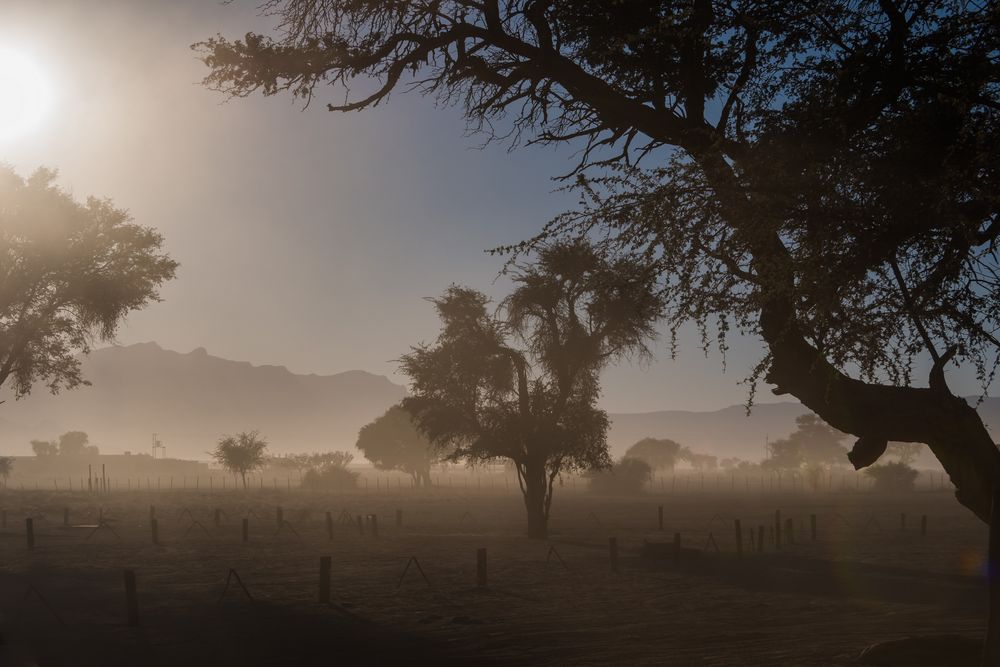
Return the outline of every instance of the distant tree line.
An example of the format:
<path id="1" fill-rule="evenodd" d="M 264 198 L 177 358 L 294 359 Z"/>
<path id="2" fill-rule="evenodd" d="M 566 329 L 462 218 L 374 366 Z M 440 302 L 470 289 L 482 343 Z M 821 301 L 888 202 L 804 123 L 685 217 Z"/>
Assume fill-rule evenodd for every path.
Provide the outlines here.
<path id="1" fill-rule="evenodd" d="M 29 441 L 33 452 L 38 458 L 57 456 L 68 457 L 95 456 L 99 455 L 99 447 L 89 444 L 89 437 L 87 433 L 82 431 L 70 431 L 63 434 L 55 441 L 49 441 L 37 439 Z"/>

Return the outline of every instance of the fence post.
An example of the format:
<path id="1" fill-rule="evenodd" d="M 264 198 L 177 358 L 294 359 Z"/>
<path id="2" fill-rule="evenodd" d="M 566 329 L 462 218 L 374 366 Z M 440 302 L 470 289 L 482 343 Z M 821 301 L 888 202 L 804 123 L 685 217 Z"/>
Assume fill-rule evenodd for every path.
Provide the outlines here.
<path id="1" fill-rule="evenodd" d="M 776 550 L 780 550 L 781 546 L 781 514 L 780 510 L 776 510 L 775 513 L 774 534 L 775 536 L 775 546 Z"/>
<path id="2" fill-rule="evenodd" d="M 785 525 L 785 536 L 786 542 L 790 545 L 795 544 L 795 537 L 794 522 L 792 518 L 786 518 Z"/>
<path id="3" fill-rule="evenodd" d="M 124 580 L 126 595 L 128 625 L 131 627 L 139 627 L 139 620 L 135 571 L 127 569 L 124 572 Z"/>
<path id="4" fill-rule="evenodd" d="M 477 551 L 477 585 L 484 588 L 487 584 L 487 552 L 486 548 L 479 548 Z"/>
<path id="5" fill-rule="evenodd" d="M 330 602 L 331 556 L 322 556 L 320 560 L 319 600 L 319 604 L 326 604 Z"/>
<path id="6" fill-rule="evenodd" d="M 765 526 L 761 525 L 762 526 L 758 526 L 758 532 L 757 549 L 758 553 L 762 553 L 764 549 Z"/>
<path id="7" fill-rule="evenodd" d="M 925 513 L 921 518 L 921 537 L 925 537 L 927 533 L 927 516 Z"/>

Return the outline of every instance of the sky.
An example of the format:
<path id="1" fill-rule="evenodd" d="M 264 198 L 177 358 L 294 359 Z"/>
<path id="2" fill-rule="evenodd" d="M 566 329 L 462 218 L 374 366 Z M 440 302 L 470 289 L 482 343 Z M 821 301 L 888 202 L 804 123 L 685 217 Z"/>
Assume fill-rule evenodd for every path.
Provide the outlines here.
<path id="1" fill-rule="evenodd" d="M 93 2 L 5 0 L 0 6 L 0 47 L 18 51 L 38 64 L 53 94 L 52 109 L 31 132 L 0 142 L 0 159 L 24 175 L 41 165 L 59 169 L 59 183 L 78 197 L 106 197 L 164 235 L 166 250 L 181 264 L 176 279 L 162 289 L 163 301 L 129 316 L 117 339 L 120 344 L 153 341 L 182 353 L 201 346 L 219 357 L 286 366 L 294 372 L 327 374 L 360 368 L 405 383 L 394 361 L 416 342 L 433 340 L 439 326 L 427 297 L 438 295 L 451 283 L 465 284 L 501 298 L 506 284 L 496 280 L 502 262 L 483 250 L 531 237 L 552 216 L 574 205 L 576 198 L 552 179 L 573 167 L 575 147 L 509 149 L 503 145 L 482 146 L 482 137 L 468 136 L 459 109 L 435 107 L 432 99 L 396 93 L 386 106 L 351 114 L 329 113 L 320 99 L 307 109 L 287 96 L 230 100 L 199 85 L 206 71 L 189 45 L 218 33 L 231 37 L 270 28 L 252 2 L 217 3 L 204 0 L 105 0 Z M 668 409 L 711 410 L 746 401 L 747 385 L 740 383 L 762 354 L 757 340 L 732 339 L 725 372 L 718 353 L 703 355 L 693 331 L 684 331 L 678 359 L 672 361 L 664 339 L 653 347 L 657 360 L 646 365 L 622 363 L 604 373 L 602 406 L 615 413 Z"/>

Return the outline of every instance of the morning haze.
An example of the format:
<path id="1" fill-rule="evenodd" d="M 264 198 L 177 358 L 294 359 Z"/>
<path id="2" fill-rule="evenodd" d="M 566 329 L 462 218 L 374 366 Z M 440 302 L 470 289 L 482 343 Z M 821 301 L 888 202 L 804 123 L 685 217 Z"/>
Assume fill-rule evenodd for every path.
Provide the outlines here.
<path id="1" fill-rule="evenodd" d="M 0 14 L 0 665 L 582 665 L 1000 665 L 1000 399 L 989 396 L 1000 364 L 1000 35 L 992 3 L 774 0 L 229 0 L 4 1 Z"/>

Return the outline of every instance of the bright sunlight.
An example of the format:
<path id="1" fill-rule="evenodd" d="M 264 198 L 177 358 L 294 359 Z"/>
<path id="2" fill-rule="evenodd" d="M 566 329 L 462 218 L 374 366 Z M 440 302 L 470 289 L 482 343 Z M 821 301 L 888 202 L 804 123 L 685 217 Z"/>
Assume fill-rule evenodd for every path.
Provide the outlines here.
<path id="1" fill-rule="evenodd" d="M 52 92 L 46 76 L 39 66 L 24 54 L 12 50 L 0 49 L 0 142 L 15 139 L 37 128 L 48 112 L 52 96 Z"/>

